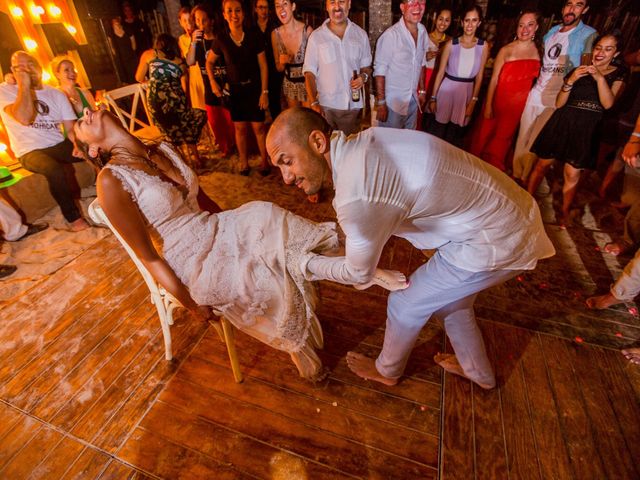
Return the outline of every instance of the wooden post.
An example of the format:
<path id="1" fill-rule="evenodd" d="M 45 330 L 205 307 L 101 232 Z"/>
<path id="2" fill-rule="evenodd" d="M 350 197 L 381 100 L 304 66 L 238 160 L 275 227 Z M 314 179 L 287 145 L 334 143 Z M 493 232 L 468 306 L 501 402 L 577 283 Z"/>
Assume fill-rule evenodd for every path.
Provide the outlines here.
<path id="1" fill-rule="evenodd" d="M 182 29 L 179 24 L 178 17 L 178 13 L 181 7 L 180 0 L 164 0 L 165 7 L 168 20 L 169 24 L 169 30 L 172 36 L 173 36 L 177 39 L 181 35 L 184 33 Z"/>
<path id="2" fill-rule="evenodd" d="M 369 35 L 372 51 L 374 50 L 377 39 L 382 33 L 385 30 L 392 24 L 392 4 L 391 0 L 369 0 Z"/>

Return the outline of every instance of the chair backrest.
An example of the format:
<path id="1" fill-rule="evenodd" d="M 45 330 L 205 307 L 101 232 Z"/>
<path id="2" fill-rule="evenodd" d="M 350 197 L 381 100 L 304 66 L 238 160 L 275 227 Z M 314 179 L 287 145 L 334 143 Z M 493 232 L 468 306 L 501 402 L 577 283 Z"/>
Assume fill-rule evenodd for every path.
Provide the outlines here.
<path id="1" fill-rule="evenodd" d="M 124 128 L 132 134 L 152 140 L 157 140 L 163 136 L 158 129 L 153 125 L 153 120 L 147 105 L 145 87 L 141 84 L 136 83 L 105 92 L 104 97 L 107 101 L 110 109 L 120 120 Z M 141 103 L 148 123 L 142 120 L 137 109 Z"/>
<path id="2" fill-rule="evenodd" d="M 152 296 L 170 301 L 178 306 L 181 306 L 180 302 L 162 287 L 157 282 L 132 249 L 110 222 L 107 216 L 96 199 L 89 206 L 88 211 L 90 218 L 96 223 L 106 225 L 113 233 L 135 264 L 142 276 L 149 289 Z"/>

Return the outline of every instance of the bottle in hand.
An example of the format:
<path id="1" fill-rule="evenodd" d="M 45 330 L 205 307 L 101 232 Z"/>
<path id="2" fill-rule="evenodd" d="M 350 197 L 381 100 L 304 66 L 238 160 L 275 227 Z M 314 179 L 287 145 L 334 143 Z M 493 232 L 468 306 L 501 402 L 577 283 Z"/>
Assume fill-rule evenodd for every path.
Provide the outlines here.
<path id="1" fill-rule="evenodd" d="M 351 93 L 352 101 L 355 102 L 359 102 L 360 100 L 360 89 L 353 89 Z M 354 80 L 357 79 L 358 75 L 357 71 L 353 69 L 353 75 L 352 79 Z"/>

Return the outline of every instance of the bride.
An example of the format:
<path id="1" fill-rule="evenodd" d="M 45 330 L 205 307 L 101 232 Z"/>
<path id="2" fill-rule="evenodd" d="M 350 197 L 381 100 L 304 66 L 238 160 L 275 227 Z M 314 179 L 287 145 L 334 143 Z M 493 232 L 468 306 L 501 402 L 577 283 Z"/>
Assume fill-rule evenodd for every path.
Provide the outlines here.
<path id="1" fill-rule="evenodd" d="M 87 111 L 74 127 L 77 145 L 87 160 L 100 170 L 96 181 L 98 201 L 111 222 L 158 282 L 197 318 L 207 321 L 215 314 L 223 315 L 240 330 L 275 348 L 289 353 L 302 377 L 317 381 L 323 374 L 322 364 L 314 350 L 323 346 L 322 330 L 315 314 L 316 299 L 314 285 L 305 279 L 300 269 L 305 254 L 310 252 L 325 253 L 338 247 L 334 223 L 316 223 L 298 216 L 271 203 L 254 201 L 232 210 L 222 212 L 199 188 L 196 175 L 167 143 L 149 147 L 127 132 L 113 115 L 105 111 Z M 388 289 L 405 288 L 406 282 L 402 273 L 377 269 L 375 282 Z M 162 248 L 162 256 L 157 252 L 151 234 L 158 235 Z"/>

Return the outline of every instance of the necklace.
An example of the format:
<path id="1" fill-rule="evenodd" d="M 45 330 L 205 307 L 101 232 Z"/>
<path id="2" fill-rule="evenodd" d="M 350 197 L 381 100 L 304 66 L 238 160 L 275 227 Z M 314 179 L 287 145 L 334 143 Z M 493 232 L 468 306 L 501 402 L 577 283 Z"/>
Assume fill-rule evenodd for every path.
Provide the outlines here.
<path id="1" fill-rule="evenodd" d="M 245 35 L 244 31 L 243 31 L 240 39 L 238 40 L 235 39 L 232 33 L 230 33 L 230 36 L 233 42 L 239 47 L 241 46 L 244 39 Z"/>

